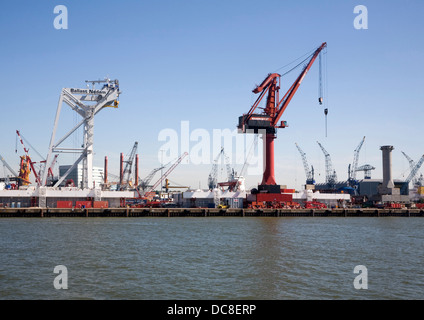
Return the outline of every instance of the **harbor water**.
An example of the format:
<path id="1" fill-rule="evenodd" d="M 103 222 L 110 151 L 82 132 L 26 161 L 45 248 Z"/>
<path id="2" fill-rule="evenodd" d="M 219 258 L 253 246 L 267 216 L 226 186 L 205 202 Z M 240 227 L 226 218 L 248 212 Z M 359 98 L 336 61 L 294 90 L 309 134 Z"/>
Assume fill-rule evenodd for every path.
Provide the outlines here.
<path id="1" fill-rule="evenodd" d="M 205 300 L 214 299 L 304 300 L 309 299 L 424 299 L 424 218 L 318 217 L 186 217 L 168 218 L 146 217 L 139 218 L 0 218 L 0 299 L 20 300 L 25 299 L 140 299 L 144 300 L 183 299 Z M 55 285 L 57 277 L 66 275 L 54 272 L 55 266 L 65 266 L 67 273 L 67 289 L 58 289 Z M 355 284 L 357 277 L 361 277 L 362 289 Z M 362 272 L 354 272 L 355 266 L 362 266 Z"/>

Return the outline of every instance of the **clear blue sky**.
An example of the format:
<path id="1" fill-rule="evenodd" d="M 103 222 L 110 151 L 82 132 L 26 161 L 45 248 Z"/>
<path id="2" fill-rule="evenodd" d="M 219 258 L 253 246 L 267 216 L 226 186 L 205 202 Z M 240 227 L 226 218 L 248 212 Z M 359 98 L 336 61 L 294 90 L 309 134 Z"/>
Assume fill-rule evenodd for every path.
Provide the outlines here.
<path id="1" fill-rule="evenodd" d="M 283 116 L 290 126 L 279 131 L 275 146 L 276 182 L 299 189 L 306 178 L 295 141 L 301 146 L 315 170 L 317 182 L 325 182 L 325 158 L 316 142 L 320 141 L 331 155 L 339 180 L 346 180 L 348 164 L 352 162 L 354 150 L 365 135 L 366 139 L 360 154 L 359 165 L 369 163 L 377 168 L 372 173 L 373 178 L 382 178 L 380 145 L 393 145 L 393 175 L 395 179 L 407 178 L 409 166 L 401 150 L 417 161 L 424 152 L 423 132 L 424 70 L 422 59 L 424 48 L 424 2 L 420 0 L 398 1 L 314 1 L 252 0 L 62 1 L 5 1 L 0 12 L 1 118 L 0 152 L 17 171 L 19 156 L 23 151 L 20 144 L 15 154 L 15 131 L 19 129 L 35 148 L 43 154 L 47 153 L 60 91 L 63 87 L 84 87 L 84 81 L 109 77 L 120 81 L 122 92 L 119 109 L 104 109 L 95 119 L 95 165 L 102 167 L 104 156 L 109 156 L 110 171 L 118 173 L 119 152 L 129 153 L 135 141 L 139 142 L 142 177 L 159 165 L 158 152 L 164 142 L 158 141 L 159 132 L 167 127 L 179 131 L 181 121 L 189 121 L 191 130 L 235 129 L 239 116 L 248 111 L 255 98 L 251 91 L 265 76 L 327 41 L 327 80 L 328 133 L 326 138 L 323 109 L 318 103 L 318 65 L 314 64 Z M 169 178 L 173 181 L 185 185 L 206 187 L 211 165 L 195 165 L 182 163 Z M 56 30 L 53 25 L 55 5 L 64 4 L 68 10 L 68 30 Z M 356 30 L 353 25 L 355 6 L 361 4 L 368 8 L 368 30 Z M 61 117 L 61 130 L 67 132 L 78 119 L 70 110 Z M 248 177 L 248 187 L 260 183 L 260 176 Z M 70 145 L 79 143 L 81 137 L 74 137 Z M 68 159 L 61 158 L 59 164 L 68 164 Z"/>

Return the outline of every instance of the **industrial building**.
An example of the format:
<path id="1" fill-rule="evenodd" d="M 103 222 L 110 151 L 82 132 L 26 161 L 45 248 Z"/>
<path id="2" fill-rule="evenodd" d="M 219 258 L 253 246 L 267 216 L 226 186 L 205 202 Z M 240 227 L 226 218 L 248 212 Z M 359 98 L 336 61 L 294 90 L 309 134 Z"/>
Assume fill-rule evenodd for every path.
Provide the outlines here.
<path id="1" fill-rule="evenodd" d="M 83 187 L 83 168 L 82 164 L 78 164 L 77 166 L 72 168 L 69 172 L 66 180 L 62 181 L 61 186 L 66 186 L 70 184 L 73 186 L 81 188 Z M 104 180 L 104 169 L 100 167 L 92 167 L 92 184 L 93 182 L 92 188 L 98 187 L 102 185 Z M 62 177 L 71 167 L 71 165 L 60 165 L 59 168 L 59 176 Z"/>

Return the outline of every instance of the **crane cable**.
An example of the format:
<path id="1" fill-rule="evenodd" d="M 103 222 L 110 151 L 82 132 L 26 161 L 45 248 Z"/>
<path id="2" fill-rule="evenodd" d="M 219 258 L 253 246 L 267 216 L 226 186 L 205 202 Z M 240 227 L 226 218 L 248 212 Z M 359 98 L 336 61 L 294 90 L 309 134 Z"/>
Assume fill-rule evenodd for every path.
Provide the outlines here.
<path id="1" fill-rule="evenodd" d="M 303 64 L 307 61 L 310 60 L 313 55 L 313 53 L 312 53 L 299 63 L 295 66 L 286 72 L 281 75 L 282 76 L 284 76 L 288 74 L 299 67 L 299 66 Z M 306 67 L 305 65 L 304 68 Z"/>
<path id="2" fill-rule="evenodd" d="M 319 86 L 318 90 L 319 100 L 319 104 L 322 105 L 324 101 L 325 128 L 325 135 L 327 138 L 327 126 L 328 104 L 328 88 L 327 65 L 327 47 L 325 50 L 319 54 Z M 316 48 L 287 64 L 275 70 L 274 73 L 291 65 L 306 56 L 302 61 L 281 75 L 284 76 L 296 69 L 303 64 L 312 57 L 317 48 Z M 324 54 L 324 62 L 322 62 L 321 54 Z M 324 78 L 322 75 L 324 69 Z M 322 64 L 324 64 L 324 68 L 323 68 Z"/>
<path id="3" fill-rule="evenodd" d="M 322 105 L 323 99 L 323 95 L 322 78 L 322 56 L 320 52 L 319 57 L 319 82 L 318 93 L 319 101 L 320 105 Z"/>
<path id="4" fill-rule="evenodd" d="M 302 61 L 292 68 L 281 75 L 282 76 L 284 76 L 288 74 L 299 67 L 299 66 L 303 64 L 309 59 L 312 57 L 317 48 L 314 48 L 314 49 L 308 52 L 289 63 L 275 70 L 273 73 L 278 73 L 276 72 L 287 67 L 291 65 L 297 61 L 303 58 L 304 58 Z M 253 92 L 251 96 L 251 101 L 250 105 L 254 104 L 253 103 L 254 95 Z M 262 107 L 257 107 L 260 109 L 265 109 Z M 303 57 L 307 56 L 306 57 L 306 58 Z"/>
<path id="5" fill-rule="evenodd" d="M 306 56 L 307 56 L 306 58 L 294 67 L 288 71 L 283 74 L 282 76 L 287 74 L 292 71 L 298 67 L 307 60 L 308 60 L 308 58 L 312 57 L 313 53 L 315 52 L 317 48 L 314 49 L 306 53 L 298 58 L 287 64 L 275 70 L 274 73 L 275 73 L 280 70 L 287 67 L 287 66 L 292 65 L 292 64 Z"/>
<path id="6" fill-rule="evenodd" d="M 320 61 L 321 59 L 321 55 L 322 53 L 324 55 L 323 60 L 324 67 L 322 71 L 320 67 L 320 76 L 321 96 L 323 100 L 324 98 L 324 105 L 325 125 L 325 135 L 327 138 L 327 125 L 328 105 L 328 74 L 327 69 L 328 71 L 327 55 L 327 51 L 323 51 L 325 52 L 320 53 Z M 322 76 L 321 72 L 324 71 L 323 80 L 322 82 Z M 324 86 L 324 88 L 321 87 Z"/>
<path id="7" fill-rule="evenodd" d="M 325 126 L 325 137 L 327 137 L 327 126 L 328 104 L 328 81 L 327 70 L 328 66 L 327 61 L 327 47 L 325 50 L 319 54 L 319 75 L 318 100 L 320 105 L 324 104 Z M 316 50 L 316 48 L 307 53 L 288 64 L 275 70 L 276 72 L 292 64 L 306 56 L 302 61 L 292 68 L 281 75 L 284 76 L 296 69 L 301 65 L 311 58 Z M 324 55 L 324 59 L 322 59 L 322 55 Z"/>

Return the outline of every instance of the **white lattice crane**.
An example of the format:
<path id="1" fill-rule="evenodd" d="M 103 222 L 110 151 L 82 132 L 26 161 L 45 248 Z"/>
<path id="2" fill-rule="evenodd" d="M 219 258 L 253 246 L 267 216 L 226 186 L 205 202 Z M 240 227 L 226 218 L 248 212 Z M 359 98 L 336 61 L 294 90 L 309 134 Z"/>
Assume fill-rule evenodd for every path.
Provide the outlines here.
<path id="1" fill-rule="evenodd" d="M 13 178 L 17 178 L 18 176 L 18 175 L 14 169 L 7 163 L 4 157 L 0 155 L 0 159 L 2 162 L 4 167 L 8 169 L 13 176 Z"/>
<path id="2" fill-rule="evenodd" d="M 160 167 L 152 169 L 149 174 L 148 174 L 146 178 L 142 179 L 138 179 L 140 180 L 140 184 L 139 184 L 138 188 L 142 188 L 140 189 L 145 190 L 149 187 L 149 184 L 152 179 L 156 173 L 166 167 L 165 165 L 161 165 Z"/>
<path id="3" fill-rule="evenodd" d="M 409 184 L 415 176 L 424 162 L 424 154 L 414 166 L 401 189 L 401 193 L 405 193 L 406 190 L 409 186 Z"/>
<path id="4" fill-rule="evenodd" d="M 166 179 L 169 174 L 180 164 L 184 157 L 188 155 L 187 151 L 186 153 L 185 151 L 175 162 L 161 177 L 158 181 L 156 181 L 154 185 L 150 187 L 145 191 L 140 192 L 138 189 L 136 189 L 139 193 L 140 196 L 144 196 L 144 195 L 149 193 L 153 191 L 164 179 Z"/>
<path id="5" fill-rule="evenodd" d="M 70 167 L 66 172 L 53 186 L 58 187 L 70 173 L 75 168 L 82 162 L 83 188 L 93 188 L 93 157 L 94 153 L 93 149 L 94 139 L 94 116 L 99 112 L 106 107 L 110 107 L 117 108 L 119 103 L 118 99 L 120 92 L 118 80 L 105 79 L 101 80 L 86 81 L 87 86 L 92 85 L 91 89 L 89 88 L 63 88 L 59 100 L 57 109 L 46 162 L 41 175 L 41 186 L 45 186 L 47 181 L 49 167 L 53 157 L 53 153 L 68 153 L 79 154 L 78 158 Z M 67 104 L 71 109 L 81 116 L 81 121 L 69 131 L 60 139 L 56 141 L 56 135 L 63 103 Z M 61 147 L 61 144 L 66 140 L 81 126 L 83 126 L 83 143 L 81 148 L 69 148 Z M 101 89 L 94 89 L 97 84 L 103 85 Z"/>
<path id="6" fill-rule="evenodd" d="M 234 176 L 233 171 L 230 165 L 229 157 L 225 154 L 224 149 L 222 146 L 220 152 L 215 159 L 210 173 L 208 179 L 208 186 L 210 190 L 212 190 L 217 187 L 218 183 L 218 162 L 221 156 L 224 156 L 227 173 L 228 182 L 234 179 Z"/>
<path id="7" fill-rule="evenodd" d="M 401 151 L 403 155 L 404 155 L 408 162 L 410 167 L 410 171 L 411 173 L 414 169 L 415 165 L 415 161 L 405 153 L 406 152 Z M 414 185 L 418 184 L 420 179 L 416 177 L 416 174 L 412 180 Z"/>
<path id="8" fill-rule="evenodd" d="M 358 166 L 359 156 L 359 154 L 365 140 L 365 135 L 357 147 L 354 151 L 354 156 L 352 165 L 350 169 L 351 169 L 349 173 L 349 180 L 352 179 L 355 183 L 356 179 L 356 174 Z"/>
<path id="9" fill-rule="evenodd" d="M 323 146 L 317 141 L 318 144 L 323 152 L 325 156 L 326 176 L 326 182 L 329 187 L 332 188 L 334 187 L 337 181 L 337 176 L 336 172 L 333 168 L 330 154 L 329 154 Z"/>
<path id="10" fill-rule="evenodd" d="M 315 184 L 314 175 L 314 169 L 312 165 L 310 169 L 307 161 L 306 154 L 299 146 L 297 143 L 295 143 L 298 150 L 302 158 L 303 163 L 306 176 L 306 184 Z"/>

